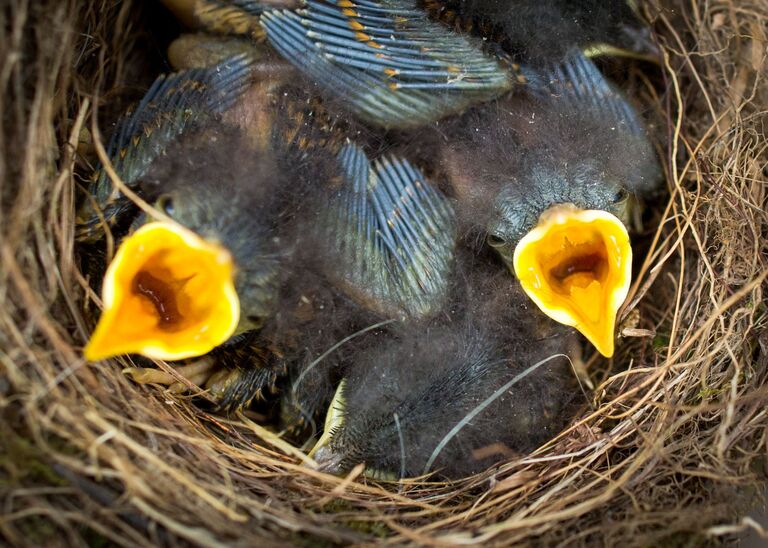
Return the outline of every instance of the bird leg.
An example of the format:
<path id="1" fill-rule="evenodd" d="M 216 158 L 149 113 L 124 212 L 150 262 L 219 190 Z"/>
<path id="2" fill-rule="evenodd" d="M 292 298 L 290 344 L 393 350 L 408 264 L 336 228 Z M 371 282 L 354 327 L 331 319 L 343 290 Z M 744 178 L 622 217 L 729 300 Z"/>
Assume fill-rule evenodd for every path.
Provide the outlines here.
<path id="1" fill-rule="evenodd" d="M 579 382 L 591 390 L 594 390 L 594 385 L 589 376 L 587 362 L 584 361 L 581 343 L 577 340 L 574 339 L 568 343 L 568 355 L 571 360 L 573 368 Z"/>
<path id="2" fill-rule="evenodd" d="M 123 373 L 130 377 L 133 381 L 139 384 L 155 384 L 167 386 L 175 393 L 181 392 L 181 388 L 186 388 L 186 384 L 181 382 L 173 375 L 160 369 L 152 368 L 141 368 L 131 367 L 123 370 Z M 176 367 L 175 371 L 191 383 L 202 387 L 203 383 L 210 377 L 215 366 L 215 361 L 208 357 L 204 357 L 186 365 Z"/>
<path id="3" fill-rule="evenodd" d="M 207 388 L 207 384 L 212 376 L 215 375 L 216 367 L 214 363 L 210 368 L 206 368 L 200 371 L 194 371 L 186 377 L 189 383 L 179 381 L 169 386 L 168 391 L 174 394 L 178 394 L 188 391 L 188 383 L 192 384 L 198 387 Z"/>
<path id="4" fill-rule="evenodd" d="M 188 33 L 182 35 L 171 43 L 168 49 L 169 62 L 175 70 L 182 70 L 196 68 L 207 68 L 217 65 L 234 56 L 245 54 L 250 58 L 249 72 L 252 82 L 256 83 L 273 81 L 284 82 L 297 76 L 296 69 L 289 63 L 276 55 L 268 49 L 243 38 L 214 36 L 202 33 Z"/>
<path id="5" fill-rule="evenodd" d="M 178 394 L 187 391 L 190 383 L 208 392 L 220 411 L 230 413 L 248 407 L 252 401 L 265 399 L 266 394 L 275 392 L 277 378 L 285 373 L 284 366 L 277 353 L 262 349 L 249 340 L 237 346 L 219 350 L 191 363 L 174 368 L 177 373 L 186 378 L 187 382 L 181 382 L 172 374 L 162 370 L 153 368 L 127 368 L 122 371 L 138 384 L 154 384 L 167 386 L 170 393 Z"/>

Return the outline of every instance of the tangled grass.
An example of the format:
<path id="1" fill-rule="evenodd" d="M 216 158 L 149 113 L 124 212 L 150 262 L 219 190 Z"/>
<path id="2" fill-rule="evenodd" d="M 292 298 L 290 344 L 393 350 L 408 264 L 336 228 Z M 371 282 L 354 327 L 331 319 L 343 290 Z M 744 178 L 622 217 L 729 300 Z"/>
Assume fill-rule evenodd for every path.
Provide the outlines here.
<path id="1" fill-rule="evenodd" d="M 648 249 L 627 304 L 617 357 L 592 367 L 596 390 L 579 418 L 557 438 L 526 457 L 461 482 L 445 483 L 411 480 L 389 483 L 365 479 L 360 467 L 344 478 L 327 476 L 302 465 L 302 454 L 243 414 L 230 420 L 201 410 L 184 397 L 133 384 L 120 372 L 127 359 L 97 365 L 85 363 L 80 352 L 99 302 L 80 267 L 73 236 L 75 188 L 88 171 L 101 120 L 111 120 L 162 68 L 162 46 L 147 28 L 157 24 L 154 8 L 138 1 L 11 0 L 0 11 L 0 152 L 0 447 L 0 534 L 9 544 L 174 544 L 337 543 L 512 544 L 707 544 L 752 528 L 768 539 L 767 531 L 745 516 L 760 495 L 767 470 L 768 337 L 766 297 L 768 266 L 767 44 L 768 4 L 763 0 L 673 0 L 643 5 L 665 56 L 661 67 L 635 66 L 629 69 L 628 84 L 657 120 L 668 191 L 642 241 Z"/>

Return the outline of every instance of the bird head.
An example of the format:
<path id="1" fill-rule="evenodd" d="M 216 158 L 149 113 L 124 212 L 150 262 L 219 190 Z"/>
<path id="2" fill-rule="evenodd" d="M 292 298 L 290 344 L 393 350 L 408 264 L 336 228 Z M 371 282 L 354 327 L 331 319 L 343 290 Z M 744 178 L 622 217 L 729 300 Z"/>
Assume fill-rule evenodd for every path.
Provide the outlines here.
<path id="1" fill-rule="evenodd" d="M 442 417 L 448 408 L 444 400 L 448 383 L 457 384 L 451 377 L 446 362 L 454 363 L 462 353 L 459 337 L 451 337 L 449 332 L 441 333 L 429 332 L 429 344 L 417 345 L 421 337 L 405 335 L 402 340 L 379 341 L 379 346 L 358 353 L 345 378 L 339 386 L 327 412 L 323 434 L 310 453 L 321 471 L 339 475 L 361 463 L 365 463 L 367 476 L 383 477 L 396 472 L 401 477 L 417 476 L 421 474 L 430 450 L 438 444 L 446 428 Z"/>
<path id="2" fill-rule="evenodd" d="M 519 278 L 528 296 L 551 318 L 580 330 L 604 356 L 613 356 L 616 315 L 630 287 L 632 253 L 626 224 L 633 195 L 649 194 L 656 186 L 661 174 L 655 152 L 636 111 L 582 52 L 574 51 L 544 72 L 545 91 L 532 90 L 529 97 L 510 94 L 494 103 L 470 111 L 442 130 L 461 136 L 441 147 L 442 157 L 464 220 L 485 233 L 490 243 Z"/>
<path id="3" fill-rule="evenodd" d="M 85 351 L 86 359 L 96 360 L 127 353 L 135 353 L 156 359 L 175 360 L 199 356 L 226 342 L 233 335 L 251 328 L 270 313 L 276 294 L 280 243 L 272 231 L 271 219 L 264 219 L 265 204 L 244 185 L 239 185 L 239 167 L 225 167 L 211 150 L 210 141 L 204 150 L 192 149 L 191 153 L 153 168 L 146 177 L 142 190 L 146 196 L 154 196 L 152 204 L 164 220 L 156 221 L 149 215 L 142 215 L 135 221 L 130 234 L 123 239 L 107 269 L 102 285 L 103 313 Z M 268 176 L 273 170 L 260 172 L 256 163 L 249 172 L 253 177 Z"/>
<path id="4" fill-rule="evenodd" d="M 629 194 L 617 184 L 612 184 L 585 163 L 578 170 L 572 171 L 564 179 L 562 170 L 556 174 L 537 168 L 532 170 L 525 198 L 520 196 L 520 185 L 508 185 L 497 196 L 488 229 L 488 241 L 518 278 L 524 291 L 543 312 L 554 320 L 577 329 L 606 357 L 614 354 L 614 331 L 617 314 L 628 293 L 631 282 L 632 249 L 625 221 L 628 212 Z"/>
<path id="5" fill-rule="evenodd" d="M 234 333 L 239 321 L 240 305 L 233 283 L 234 266 L 231 254 L 220 244 L 207 241 L 180 224 L 164 222 L 150 222 L 140 227 L 122 242 L 107 270 L 102 289 L 104 310 L 96 329 L 85 349 L 86 359 L 96 360 L 127 353 L 138 353 L 151 358 L 173 360 L 203 355 L 226 340 Z"/>
<path id="6" fill-rule="evenodd" d="M 462 477 L 482 470 L 508 456 L 528 451 L 549 437 L 559 427 L 573 388 L 568 363 L 559 352 L 568 339 L 558 336 L 543 336 L 535 346 L 529 342 L 541 335 L 535 322 L 527 322 L 520 316 L 520 324 L 509 326 L 505 320 L 510 317 L 508 310 L 494 307 L 492 313 L 502 311 L 502 315 L 489 320 L 502 335 L 491 334 L 487 309 L 475 303 L 495 300 L 494 294 L 484 292 L 467 294 L 467 305 L 481 313 L 444 324 L 428 326 L 409 324 L 399 336 L 357 354 L 328 411 L 324 433 L 311 453 L 320 470 L 331 473 L 344 473 L 360 463 L 366 463 L 366 474 L 379 478 L 415 477 L 433 471 L 444 477 Z"/>

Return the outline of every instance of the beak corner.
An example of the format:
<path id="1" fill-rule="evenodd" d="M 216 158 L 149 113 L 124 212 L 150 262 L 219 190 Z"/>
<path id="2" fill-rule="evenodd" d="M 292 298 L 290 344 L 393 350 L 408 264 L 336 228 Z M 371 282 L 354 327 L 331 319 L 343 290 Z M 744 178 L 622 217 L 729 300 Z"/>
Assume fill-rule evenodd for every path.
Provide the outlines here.
<path id="1" fill-rule="evenodd" d="M 341 465 L 342 456 L 334 451 L 327 445 L 314 448 L 312 456 L 317 464 L 317 471 L 334 475 L 338 475 L 342 472 L 340 464 Z"/>

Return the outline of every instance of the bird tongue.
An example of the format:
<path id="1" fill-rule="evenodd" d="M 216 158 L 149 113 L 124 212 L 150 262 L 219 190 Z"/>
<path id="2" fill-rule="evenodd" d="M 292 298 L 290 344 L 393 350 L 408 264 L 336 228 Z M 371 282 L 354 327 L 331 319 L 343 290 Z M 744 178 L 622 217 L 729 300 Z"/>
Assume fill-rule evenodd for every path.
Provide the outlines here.
<path id="1" fill-rule="evenodd" d="M 602 306 L 600 306 L 604 300 L 604 293 L 602 284 L 591 277 L 586 287 L 573 283 L 570 295 L 574 305 L 574 308 L 578 310 L 589 323 L 596 324 L 600 321 L 601 317 Z M 588 278 L 583 275 L 579 277 Z"/>
<path id="2" fill-rule="evenodd" d="M 153 304 L 159 320 L 158 328 L 169 330 L 181 323 L 184 319 L 179 310 L 178 299 L 187 280 L 173 281 L 176 283 L 169 283 L 147 271 L 142 270 L 135 276 L 132 286 L 133 293 L 145 297 Z"/>

